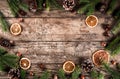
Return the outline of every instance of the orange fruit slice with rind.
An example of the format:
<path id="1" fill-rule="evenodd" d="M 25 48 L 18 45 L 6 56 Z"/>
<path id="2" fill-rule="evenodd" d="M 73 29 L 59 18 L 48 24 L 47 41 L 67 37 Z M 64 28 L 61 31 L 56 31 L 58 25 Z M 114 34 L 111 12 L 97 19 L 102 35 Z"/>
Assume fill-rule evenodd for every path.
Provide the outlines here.
<path id="1" fill-rule="evenodd" d="M 64 72 L 68 73 L 72 73 L 73 72 L 75 68 L 75 64 L 71 61 L 67 61 L 63 64 L 63 68 Z"/>
<path id="2" fill-rule="evenodd" d="M 19 35 L 22 31 L 22 26 L 21 28 L 20 24 L 16 23 L 13 23 L 10 28 L 10 30 L 11 34 L 15 35 Z"/>
<path id="3" fill-rule="evenodd" d="M 92 58 L 94 65 L 99 67 L 100 66 L 104 63 L 108 63 L 109 61 L 110 56 L 108 52 L 104 50 L 100 50 L 96 51 L 94 54 L 93 52 Z"/>
<path id="4" fill-rule="evenodd" d="M 21 68 L 25 70 L 29 69 L 31 65 L 31 63 L 29 59 L 27 58 L 22 58 L 20 59 L 20 63 L 19 63 Z"/>
<path id="5" fill-rule="evenodd" d="M 85 21 L 85 22 L 87 25 L 88 26 L 91 28 L 92 28 L 96 26 L 97 26 L 98 22 L 98 18 L 94 15 L 89 15 L 89 17 L 88 15 Z"/>

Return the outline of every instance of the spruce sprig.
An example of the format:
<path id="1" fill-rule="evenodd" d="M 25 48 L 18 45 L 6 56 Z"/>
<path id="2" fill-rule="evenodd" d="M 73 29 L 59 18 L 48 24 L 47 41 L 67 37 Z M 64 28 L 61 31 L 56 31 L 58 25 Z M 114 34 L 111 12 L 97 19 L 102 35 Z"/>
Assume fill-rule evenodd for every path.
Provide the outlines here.
<path id="1" fill-rule="evenodd" d="M 3 71 L 5 71 L 3 70 L 7 67 L 13 68 L 17 68 L 18 66 L 18 62 L 19 58 L 17 56 L 12 54 L 8 54 L 8 52 L 1 48 L 0 49 L 0 70 Z"/>
<path id="2" fill-rule="evenodd" d="M 48 71 L 44 71 L 41 76 L 40 79 L 49 79 L 50 75 L 50 73 Z"/>
<path id="3" fill-rule="evenodd" d="M 21 69 L 20 70 L 20 79 L 26 79 L 27 72 L 25 70 Z"/>
<path id="4" fill-rule="evenodd" d="M 92 70 L 90 73 L 91 78 L 94 79 L 104 79 L 104 75 L 100 72 L 95 71 L 97 70 Z"/>
<path id="5" fill-rule="evenodd" d="M 65 73 L 63 69 L 59 69 L 58 73 L 58 77 L 61 79 L 67 79 L 65 75 Z"/>
<path id="6" fill-rule="evenodd" d="M 86 4 L 82 6 L 83 7 L 79 9 L 78 12 L 78 13 L 83 14 L 84 13 L 88 15 L 90 15 L 94 13 L 96 4 L 100 2 L 100 0 L 91 0 L 93 1 L 89 0 L 82 1 L 84 0 L 78 2 L 81 4 Z"/>
<path id="7" fill-rule="evenodd" d="M 43 9 L 43 2 L 45 1 L 41 0 L 36 0 L 38 9 Z"/>
<path id="8" fill-rule="evenodd" d="M 70 79 L 78 79 L 79 75 L 80 75 L 81 71 L 80 67 L 76 67 L 73 73 L 72 74 L 72 78 Z"/>
<path id="9" fill-rule="evenodd" d="M 114 35 L 118 34 L 120 31 L 120 20 L 118 18 L 118 20 L 114 26 L 111 31 Z"/>
<path id="10" fill-rule="evenodd" d="M 104 68 L 112 77 L 112 79 L 120 79 L 120 73 L 112 68 L 110 68 L 109 64 L 104 63 L 103 66 L 104 64 Z"/>
<path id="11" fill-rule="evenodd" d="M 109 43 L 108 44 L 105 48 L 107 50 L 111 52 L 109 53 L 113 56 L 116 55 L 120 53 L 120 37 L 118 36 L 115 38 Z"/>
<path id="12" fill-rule="evenodd" d="M 5 32 L 9 30 L 9 25 L 7 21 L 6 21 L 2 12 L 0 10 L 0 21 L 3 32 L 4 30 Z"/>
<path id="13" fill-rule="evenodd" d="M 107 13 L 109 14 L 113 14 L 111 13 L 115 10 L 117 2 L 119 1 L 117 0 L 111 0 L 110 4 L 109 5 L 109 6 Z"/>

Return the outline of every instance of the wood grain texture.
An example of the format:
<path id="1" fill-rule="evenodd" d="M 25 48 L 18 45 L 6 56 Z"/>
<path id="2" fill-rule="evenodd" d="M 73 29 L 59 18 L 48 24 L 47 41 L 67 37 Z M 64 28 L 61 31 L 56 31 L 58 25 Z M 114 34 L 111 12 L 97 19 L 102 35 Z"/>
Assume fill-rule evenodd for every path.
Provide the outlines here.
<path id="1" fill-rule="evenodd" d="M 40 69 L 38 66 L 39 63 L 44 63 L 48 69 L 54 73 L 55 71 L 56 73 L 59 68 L 62 68 L 62 65 L 65 61 L 70 60 L 74 61 L 78 66 L 80 62 L 82 57 L 89 58 L 91 59 L 92 55 L 95 51 L 100 49 L 104 49 L 101 45 L 101 41 L 107 41 L 107 39 L 110 39 L 103 36 L 104 31 L 102 27 L 102 24 L 105 23 L 111 23 L 113 19 L 109 16 L 98 13 L 96 13 L 94 14 L 98 17 L 99 21 L 98 25 L 94 28 L 90 28 L 84 23 L 86 16 L 84 15 L 80 15 L 68 12 L 55 10 L 49 12 L 43 11 L 42 13 L 30 14 L 29 15 L 29 16 L 24 17 L 24 22 L 18 22 L 18 19 L 20 18 L 14 18 L 11 13 L 7 4 L 6 0 L 0 0 L 0 9 L 4 14 L 5 15 L 5 19 L 11 24 L 17 22 L 21 25 L 23 30 L 20 36 L 14 36 L 8 32 L 3 32 L 1 28 L 0 29 L 0 36 L 11 40 L 15 41 L 15 47 L 10 49 L 6 49 L 12 53 L 20 52 L 24 55 L 22 56 L 29 58 L 32 64 L 30 69 L 27 71 L 32 71 L 40 75 L 42 71 Z M 8 75 L 6 73 L 0 72 L 0 79 L 9 79 Z M 119 58 L 119 54 L 118 56 L 117 56 L 111 59 L 115 59 Z M 27 78 L 30 79 L 32 79 L 32 76 L 31 76 Z"/>

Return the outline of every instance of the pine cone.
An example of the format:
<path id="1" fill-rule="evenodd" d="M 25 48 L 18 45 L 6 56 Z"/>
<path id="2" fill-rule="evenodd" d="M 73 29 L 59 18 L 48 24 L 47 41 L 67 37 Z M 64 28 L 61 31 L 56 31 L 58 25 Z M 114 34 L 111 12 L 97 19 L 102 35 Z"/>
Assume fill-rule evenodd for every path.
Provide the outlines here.
<path id="1" fill-rule="evenodd" d="M 10 69 L 11 70 L 7 73 L 11 76 L 12 79 L 20 79 L 20 70 L 18 69 Z"/>
<path id="2" fill-rule="evenodd" d="M 89 72 L 93 69 L 94 66 L 91 60 L 89 59 L 87 59 L 83 61 L 81 65 L 84 71 Z"/>
<path id="3" fill-rule="evenodd" d="M 75 6 L 75 1 L 73 0 L 64 0 L 63 3 L 63 8 L 66 10 L 72 10 Z"/>
<path id="4" fill-rule="evenodd" d="M 13 41 L 7 40 L 9 39 L 0 38 L 0 45 L 4 47 L 10 48 L 11 46 L 15 46 L 14 45 Z"/>

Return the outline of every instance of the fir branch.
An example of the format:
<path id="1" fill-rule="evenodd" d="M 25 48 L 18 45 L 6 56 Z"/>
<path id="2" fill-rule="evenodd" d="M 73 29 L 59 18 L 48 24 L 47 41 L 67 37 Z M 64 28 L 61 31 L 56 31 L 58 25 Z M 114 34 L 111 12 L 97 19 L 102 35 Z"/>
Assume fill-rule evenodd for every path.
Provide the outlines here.
<path id="1" fill-rule="evenodd" d="M 120 37 L 118 36 L 115 38 L 109 43 L 108 44 L 105 48 L 107 50 L 112 51 L 120 41 Z"/>
<path id="2" fill-rule="evenodd" d="M 88 0 L 90 1 L 86 0 L 85 1 L 84 3 L 84 1 L 80 1 L 80 5 L 81 4 L 85 3 L 85 5 L 77 11 L 79 12 L 77 13 L 87 13 L 85 14 L 90 15 L 94 13 L 96 4 L 97 4 L 101 1 L 99 0 L 92 0 L 94 1 Z"/>
<path id="3" fill-rule="evenodd" d="M 104 65 L 103 63 L 104 67 L 107 71 L 112 77 L 112 79 L 120 79 L 120 75 L 119 72 L 111 68 L 110 67 L 108 64 L 104 63 Z"/>
<path id="4" fill-rule="evenodd" d="M 116 46 L 112 52 L 111 50 L 111 55 L 116 55 L 120 53 L 120 43 L 117 45 Z"/>
<path id="5" fill-rule="evenodd" d="M 51 3 L 51 8 L 52 6 L 56 8 L 62 9 L 64 7 L 60 6 L 60 4 L 56 1 L 58 0 L 51 0 L 50 5 Z"/>
<path id="6" fill-rule="evenodd" d="M 49 11 L 50 9 L 51 4 L 50 6 L 50 0 L 46 0 L 46 10 Z"/>
<path id="7" fill-rule="evenodd" d="M 115 8 L 118 1 L 119 0 L 111 0 L 107 13 L 110 14 L 114 11 Z"/>
<path id="8" fill-rule="evenodd" d="M 19 8 L 23 10 L 24 11 L 28 12 L 29 10 L 29 6 L 27 4 L 21 3 L 19 4 Z"/>
<path id="9" fill-rule="evenodd" d="M 20 70 L 20 79 L 26 79 L 26 76 L 27 72 L 25 70 L 21 69 Z"/>
<path id="10" fill-rule="evenodd" d="M 6 67 L 0 60 L 0 71 L 4 71 Z"/>
<path id="11" fill-rule="evenodd" d="M 95 70 L 94 70 L 90 72 L 90 77 L 91 75 L 92 79 L 104 79 L 104 75 L 102 73 L 98 72 Z"/>
<path id="12" fill-rule="evenodd" d="M 37 75 L 34 75 L 33 79 L 39 79 Z"/>
<path id="13" fill-rule="evenodd" d="M 119 33 L 120 31 L 120 21 L 119 19 L 113 28 L 112 28 L 111 32 L 115 35 Z"/>
<path id="14" fill-rule="evenodd" d="M 14 10 L 13 5 L 12 6 L 9 0 L 7 0 L 7 2 L 12 13 L 15 18 L 17 15 L 16 11 Z"/>
<path id="15" fill-rule="evenodd" d="M 75 70 L 72 74 L 72 78 L 70 79 L 78 79 L 79 76 L 81 72 L 81 69 L 78 67 L 77 66 Z"/>
<path id="16" fill-rule="evenodd" d="M 63 69 L 59 69 L 58 73 L 58 77 L 61 79 L 68 79 L 65 77 L 65 73 Z"/>
<path id="17" fill-rule="evenodd" d="M 42 9 L 43 7 L 43 0 L 36 0 L 38 9 Z"/>
<path id="18" fill-rule="evenodd" d="M 79 3 L 89 3 L 91 1 L 89 0 L 79 0 Z"/>
<path id="19" fill-rule="evenodd" d="M 15 59 L 15 55 L 13 55 L 7 54 L 7 56 L 5 55 L 1 57 L 1 61 L 6 65 L 9 67 L 13 68 L 17 68 L 18 66 L 18 59 L 17 55 Z"/>
<path id="20" fill-rule="evenodd" d="M 51 74 L 47 71 L 43 72 L 43 73 L 40 78 L 41 79 L 48 79 L 50 75 Z"/>
<path id="21" fill-rule="evenodd" d="M 4 50 L 5 49 L 0 48 L 0 57 L 6 54 L 8 52 Z"/>
<path id="22" fill-rule="evenodd" d="M 2 30 L 6 32 L 7 30 L 8 32 L 9 26 L 9 25 L 7 21 L 6 21 L 2 12 L 0 10 L 0 21 L 2 28 Z"/>
<path id="23" fill-rule="evenodd" d="M 0 63 L 1 65 L 0 66 L 1 70 L 4 69 L 3 66 L 3 64 L 5 68 L 6 67 L 17 68 L 18 66 L 18 59 L 20 59 L 16 56 L 11 54 L 6 53 L 6 51 L 5 50 L 0 48 Z"/>

